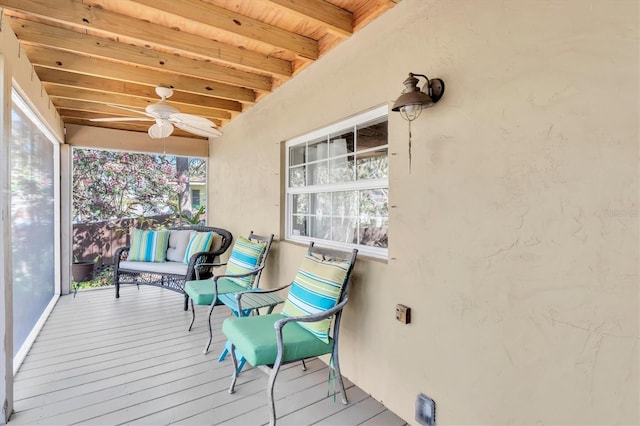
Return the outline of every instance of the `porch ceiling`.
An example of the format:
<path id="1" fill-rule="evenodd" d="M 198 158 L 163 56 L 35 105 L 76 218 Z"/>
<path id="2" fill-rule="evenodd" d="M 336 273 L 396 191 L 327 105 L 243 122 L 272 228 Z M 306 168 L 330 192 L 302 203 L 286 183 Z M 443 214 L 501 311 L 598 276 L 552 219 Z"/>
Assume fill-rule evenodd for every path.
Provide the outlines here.
<path id="1" fill-rule="evenodd" d="M 21 50 L 26 54 L 65 123 L 106 127 L 146 132 L 150 124 L 145 122 L 90 122 L 91 118 L 136 115 L 107 105 L 111 104 L 138 109 L 159 100 L 154 90 L 155 86 L 168 86 L 176 90 L 170 102 L 183 112 L 204 116 L 223 126 L 401 0 L 135 0 L 0 0 L 4 15 L 9 16 L 12 28 L 21 42 Z M 177 129 L 174 135 L 196 137 Z"/>

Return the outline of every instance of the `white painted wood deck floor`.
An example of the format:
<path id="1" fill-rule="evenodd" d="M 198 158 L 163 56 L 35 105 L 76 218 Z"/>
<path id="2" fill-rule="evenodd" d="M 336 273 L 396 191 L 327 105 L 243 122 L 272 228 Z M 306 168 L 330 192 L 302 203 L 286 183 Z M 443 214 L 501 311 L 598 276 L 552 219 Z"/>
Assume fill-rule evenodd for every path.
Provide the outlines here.
<path id="1" fill-rule="evenodd" d="M 121 299 L 115 299 L 113 288 L 78 293 L 76 297 L 62 296 L 16 376 L 14 390 L 15 410 L 8 425 L 44 424 L 49 425 L 118 425 L 122 424 L 153 425 L 177 424 L 192 425 L 232 424 L 237 425 L 257 425 L 269 423 L 266 403 L 267 375 L 247 364 L 237 382 L 235 395 L 227 392 L 232 368 L 230 357 L 219 364 L 217 357 L 224 345 L 224 337 L 220 331 L 221 321 L 229 315 L 227 308 L 219 307 L 214 312 L 214 341 L 208 355 L 201 353 L 208 335 L 206 325 L 206 307 L 197 307 L 194 329 L 187 333 L 191 313 L 182 311 L 182 296 L 174 292 L 147 286 L 125 286 L 121 291 Z M 285 366 L 279 374 L 276 389 L 278 425 L 403 425 L 407 423 L 346 379 L 349 405 L 340 403 L 340 395 L 328 398 L 328 369 L 322 361 L 315 359 L 307 363 L 309 369 L 303 372 L 298 364 Z"/>

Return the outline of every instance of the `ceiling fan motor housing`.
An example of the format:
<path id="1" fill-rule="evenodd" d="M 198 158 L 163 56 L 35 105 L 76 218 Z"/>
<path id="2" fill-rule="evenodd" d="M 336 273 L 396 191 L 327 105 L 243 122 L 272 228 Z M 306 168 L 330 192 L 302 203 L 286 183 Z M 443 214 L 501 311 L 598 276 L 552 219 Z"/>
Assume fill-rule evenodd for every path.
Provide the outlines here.
<path id="1" fill-rule="evenodd" d="M 170 105 L 163 101 L 146 106 L 145 111 L 150 114 L 157 118 L 168 118 L 172 114 L 181 112 L 176 108 Z"/>

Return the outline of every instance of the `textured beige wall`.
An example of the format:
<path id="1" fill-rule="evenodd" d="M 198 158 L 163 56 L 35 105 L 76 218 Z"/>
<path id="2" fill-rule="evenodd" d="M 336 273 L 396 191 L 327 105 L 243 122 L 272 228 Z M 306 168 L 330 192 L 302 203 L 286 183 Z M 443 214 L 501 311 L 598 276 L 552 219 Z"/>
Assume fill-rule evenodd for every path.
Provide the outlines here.
<path id="1" fill-rule="evenodd" d="M 409 422 L 413 423 L 415 395 L 424 391 L 436 400 L 439 424 L 638 424 L 638 411 L 638 281 L 639 3 L 635 1 L 546 1 L 406 0 L 224 128 L 225 136 L 211 142 L 210 221 L 238 234 L 280 232 L 281 169 L 280 142 L 375 106 L 395 100 L 409 71 L 444 78 L 447 88 L 443 100 L 413 123 L 413 165 L 408 170 L 408 125 L 396 113 L 390 114 L 391 202 L 389 262 L 359 260 L 351 299 L 343 323 L 341 359 L 345 375 Z M 292 278 L 304 248 L 280 241 L 268 267 L 268 283 Z M 404 326 L 393 319 L 397 302 L 413 308 L 413 323 Z"/>

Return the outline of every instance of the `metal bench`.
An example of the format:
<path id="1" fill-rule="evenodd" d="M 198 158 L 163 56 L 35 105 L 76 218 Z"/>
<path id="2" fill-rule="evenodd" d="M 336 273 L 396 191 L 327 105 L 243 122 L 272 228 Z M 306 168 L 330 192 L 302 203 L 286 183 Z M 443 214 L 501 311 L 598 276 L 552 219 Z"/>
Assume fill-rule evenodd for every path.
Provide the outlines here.
<path id="1" fill-rule="evenodd" d="M 114 273 L 115 297 L 119 298 L 120 285 L 128 284 L 156 286 L 183 294 L 185 281 L 196 280 L 195 266 L 199 264 L 214 264 L 219 262 L 219 256 L 227 251 L 231 245 L 233 238 L 230 232 L 221 228 L 205 226 L 184 226 L 167 228 L 172 231 L 190 230 L 200 232 L 207 232 L 212 231 L 222 237 L 222 243 L 215 245 L 207 252 L 200 252 L 191 256 L 188 264 L 174 261 L 169 261 L 160 263 L 148 262 L 127 262 L 130 246 L 121 247 L 116 250 L 113 263 Z M 213 266 L 198 267 L 200 279 L 205 279 L 213 276 Z M 184 310 L 188 310 L 188 298 L 185 294 Z"/>

